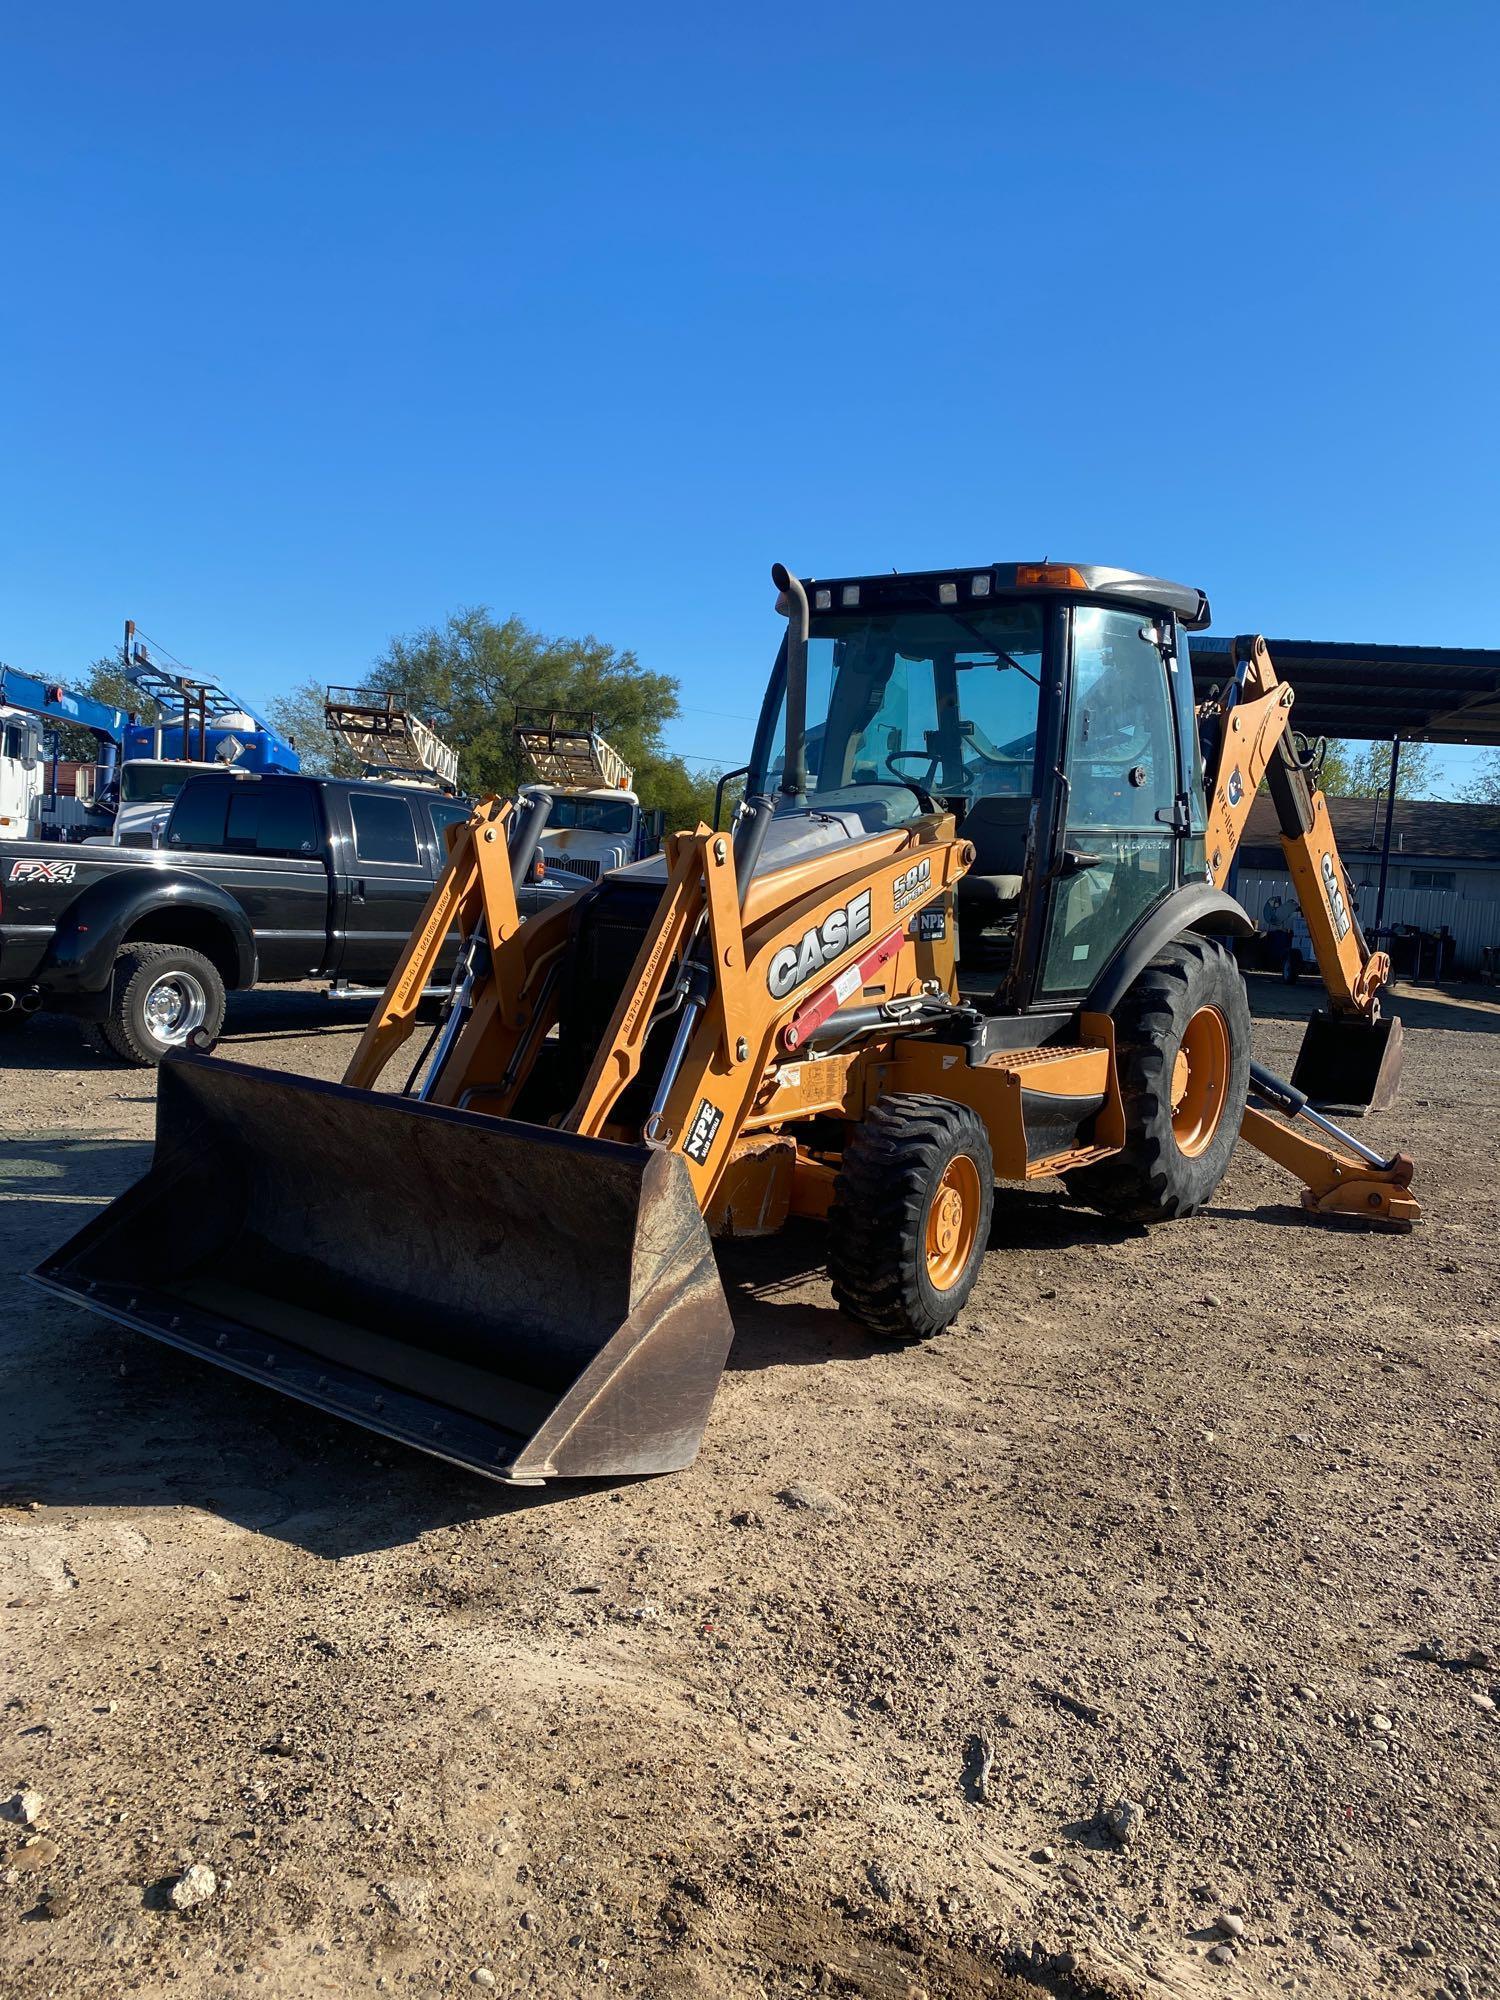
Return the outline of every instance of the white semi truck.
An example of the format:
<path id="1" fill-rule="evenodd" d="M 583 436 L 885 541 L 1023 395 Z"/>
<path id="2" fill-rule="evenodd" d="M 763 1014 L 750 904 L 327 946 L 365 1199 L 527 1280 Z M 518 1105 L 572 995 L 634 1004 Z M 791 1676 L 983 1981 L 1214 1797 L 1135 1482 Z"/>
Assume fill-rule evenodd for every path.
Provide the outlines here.
<path id="1" fill-rule="evenodd" d="M 552 806 L 540 840 L 543 860 L 592 880 L 654 852 L 661 838 L 661 813 L 645 813 L 633 788 L 633 772 L 616 750 L 597 732 L 595 716 L 561 711 L 517 711 L 515 741 L 537 774 L 537 780 L 521 788 L 521 799 L 541 793 L 551 795 Z"/>

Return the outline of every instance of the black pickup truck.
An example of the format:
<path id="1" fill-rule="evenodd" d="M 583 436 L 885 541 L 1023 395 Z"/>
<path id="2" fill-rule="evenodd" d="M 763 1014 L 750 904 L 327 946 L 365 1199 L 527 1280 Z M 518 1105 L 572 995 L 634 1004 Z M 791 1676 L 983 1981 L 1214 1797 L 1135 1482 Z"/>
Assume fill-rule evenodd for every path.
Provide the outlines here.
<path id="1" fill-rule="evenodd" d="M 201 1029 L 211 1047 L 223 1027 L 226 991 L 312 978 L 384 986 L 446 855 L 444 828 L 469 813 L 465 803 L 416 786 L 291 776 L 193 778 L 181 790 L 157 850 L 32 842 L 0 842 L 0 1028 L 18 1025 L 39 1008 L 74 1014 L 89 1024 L 108 1049 L 128 1062 L 149 1066 Z"/>

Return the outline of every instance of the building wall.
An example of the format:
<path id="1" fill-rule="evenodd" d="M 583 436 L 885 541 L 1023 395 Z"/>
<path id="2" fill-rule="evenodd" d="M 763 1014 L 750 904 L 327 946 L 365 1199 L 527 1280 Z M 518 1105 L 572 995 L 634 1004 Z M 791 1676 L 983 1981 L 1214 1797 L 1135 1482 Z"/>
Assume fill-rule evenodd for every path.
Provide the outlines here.
<path id="1" fill-rule="evenodd" d="M 1500 868 L 1403 857 L 1399 863 L 1393 861 L 1389 876 L 1383 921 L 1388 924 L 1411 924 L 1433 932 L 1446 926 L 1455 939 L 1455 965 L 1460 972 L 1476 970 L 1484 946 L 1500 947 Z M 1245 909 L 1258 923 L 1266 901 L 1277 895 L 1295 904 L 1295 892 L 1288 873 L 1242 867 L 1234 890 Z M 1347 864 L 1362 923 L 1373 924 L 1378 893 L 1379 864 L 1357 860 Z M 1430 869 L 1452 869 L 1456 883 L 1453 891 L 1412 889 L 1409 885 L 1413 872 Z"/>

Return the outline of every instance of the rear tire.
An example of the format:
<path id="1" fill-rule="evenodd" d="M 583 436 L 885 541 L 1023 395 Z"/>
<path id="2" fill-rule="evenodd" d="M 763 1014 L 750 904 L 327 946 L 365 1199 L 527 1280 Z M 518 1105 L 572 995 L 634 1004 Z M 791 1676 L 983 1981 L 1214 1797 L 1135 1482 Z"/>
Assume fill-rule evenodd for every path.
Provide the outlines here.
<path id="1" fill-rule="evenodd" d="M 990 1145 L 983 1121 L 970 1108 L 932 1096 L 899 1094 L 881 1098 L 852 1132 L 843 1154 L 828 1219 L 828 1265 L 835 1299 L 845 1313 L 877 1334 L 896 1340 L 919 1340 L 938 1333 L 958 1315 L 975 1284 L 988 1241 L 993 1207 L 994 1177 Z"/>
<path id="2" fill-rule="evenodd" d="M 99 1043 L 118 1058 L 135 1066 L 153 1067 L 175 1049 L 187 1047 L 190 1035 L 196 1048 L 212 1047 L 222 1031 L 226 1006 L 225 988 L 219 972 L 204 954 L 177 945 L 144 943 L 123 947 L 116 959 L 109 1014 L 96 1025 Z"/>
<path id="3" fill-rule="evenodd" d="M 1240 1131 L 1249 1081 L 1250 1017 L 1243 979 L 1229 949 L 1213 938 L 1190 934 L 1167 947 L 1138 977 L 1115 1016 L 1116 1045 L 1126 1124 L 1126 1145 L 1120 1154 L 1063 1176 L 1070 1195 L 1112 1217 L 1147 1224 L 1188 1216 L 1211 1199 L 1224 1175 Z"/>

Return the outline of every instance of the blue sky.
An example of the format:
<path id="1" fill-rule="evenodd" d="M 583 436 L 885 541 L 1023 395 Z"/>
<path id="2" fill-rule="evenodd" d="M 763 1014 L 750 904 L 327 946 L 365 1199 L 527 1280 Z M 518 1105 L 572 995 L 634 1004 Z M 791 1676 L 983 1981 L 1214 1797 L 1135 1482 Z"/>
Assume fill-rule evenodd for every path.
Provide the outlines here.
<path id="1" fill-rule="evenodd" d="M 763 6 L 753 9 L 336 5 L 80 5 L 9 11 L 0 66 L 5 145 L 0 657 L 65 676 L 115 644 L 125 616 L 256 699 L 307 676 L 352 681 L 389 637 L 480 602 L 555 632 L 593 631 L 682 679 L 681 752 L 739 763 L 775 641 L 768 564 L 826 573 L 1046 555 L 1134 565 L 1205 586 L 1221 631 L 1398 642 L 1500 645 L 1497 74 L 1500 30 L 1493 6 Z"/>

